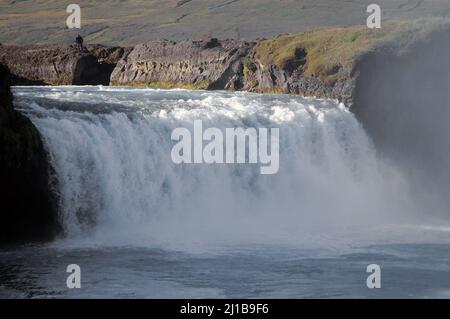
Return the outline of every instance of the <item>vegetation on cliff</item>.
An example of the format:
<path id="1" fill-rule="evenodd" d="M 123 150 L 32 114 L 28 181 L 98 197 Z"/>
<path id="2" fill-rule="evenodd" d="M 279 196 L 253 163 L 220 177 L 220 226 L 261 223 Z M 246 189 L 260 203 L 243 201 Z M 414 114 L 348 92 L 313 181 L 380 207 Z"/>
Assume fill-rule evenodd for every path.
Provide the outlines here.
<path id="1" fill-rule="evenodd" d="M 214 47 L 205 46 L 201 41 L 185 41 L 177 43 L 170 41 L 153 41 L 136 47 L 119 62 L 111 77 L 111 85 L 128 85 L 166 88 L 243 90 L 262 93 L 287 93 L 337 99 L 351 106 L 353 99 L 357 65 L 368 53 L 379 50 L 391 50 L 400 55 L 413 44 L 440 28 L 450 26 L 448 19 L 430 19 L 404 20 L 385 22 L 380 29 L 370 29 L 365 26 L 337 27 L 317 29 L 297 34 L 285 35 L 272 39 L 250 42 L 231 40 L 216 41 Z"/>
<path id="2" fill-rule="evenodd" d="M 322 28 L 292 35 L 284 35 L 274 39 L 264 40 L 258 43 L 254 50 L 257 59 L 264 65 L 272 64 L 283 70 L 290 72 L 297 67 L 301 67 L 305 77 L 316 77 L 327 83 L 333 83 L 340 78 L 350 77 L 354 67 L 359 58 L 366 53 L 382 46 L 392 45 L 398 48 L 407 47 L 409 42 L 432 30 L 448 23 L 445 19 L 421 19 L 416 20 L 393 21 L 383 24 L 382 29 L 370 29 L 365 26 Z"/>

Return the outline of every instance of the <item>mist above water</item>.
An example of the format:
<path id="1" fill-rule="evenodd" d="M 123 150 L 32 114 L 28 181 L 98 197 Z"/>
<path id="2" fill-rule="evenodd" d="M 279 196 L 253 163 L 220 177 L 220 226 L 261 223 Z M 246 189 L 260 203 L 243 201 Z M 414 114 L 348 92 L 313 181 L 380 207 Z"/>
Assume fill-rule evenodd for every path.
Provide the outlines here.
<path id="1" fill-rule="evenodd" d="M 386 47 L 367 55 L 358 66 L 359 73 L 355 99 L 354 112 L 375 145 L 379 154 L 396 165 L 408 177 L 422 215 L 440 215 L 444 218 L 449 218 L 450 196 L 450 58 L 450 28 L 447 22 L 431 33 L 424 32 L 426 36 L 418 34 L 415 39 L 408 39 L 411 43 L 402 50 Z"/>
<path id="2" fill-rule="evenodd" d="M 263 243 L 281 243 L 310 247 L 368 244 L 373 240 L 413 241 L 420 240 L 435 240 L 436 236 L 417 235 L 432 229 L 442 238 L 447 238 L 449 228 L 429 226 L 439 222 L 423 212 L 407 177 L 399 169 L 380 160 L 370 140 L 357 120 L 344 106 L 331 101 L 276 95 L 218 92 L 88 87 L 30 87 L 14 89 L 16 106 L 30 117 L 42 134 L 57 177 L 63 223 L 67 242 L 112 245 L 156 246 L 179 249 L 215 245 Z M 171 159 L 171 131 L 178 127 L 191 128 L 196 119 L 202 119 L 204 127 L 230 128 L 237 127 L 278 127 L 280 131 L 280 169 L 277 175 L 260 175 L 259 165 L 239 164 L 174 164 Z"/>

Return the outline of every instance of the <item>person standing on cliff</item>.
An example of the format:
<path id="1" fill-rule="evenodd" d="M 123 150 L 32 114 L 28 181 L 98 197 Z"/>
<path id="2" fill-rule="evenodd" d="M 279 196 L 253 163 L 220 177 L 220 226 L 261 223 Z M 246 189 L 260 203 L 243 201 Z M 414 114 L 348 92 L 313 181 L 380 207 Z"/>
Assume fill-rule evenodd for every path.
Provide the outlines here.
<path id="1" fill-rule="evenodd" d="M 79 51 L 79 52 L 83 52 L 84 50 L 83 42 L 84 42 L 83 38 L 78 34 L 77 38 L 76 36 L 76 41 L 77 47 Z"/>

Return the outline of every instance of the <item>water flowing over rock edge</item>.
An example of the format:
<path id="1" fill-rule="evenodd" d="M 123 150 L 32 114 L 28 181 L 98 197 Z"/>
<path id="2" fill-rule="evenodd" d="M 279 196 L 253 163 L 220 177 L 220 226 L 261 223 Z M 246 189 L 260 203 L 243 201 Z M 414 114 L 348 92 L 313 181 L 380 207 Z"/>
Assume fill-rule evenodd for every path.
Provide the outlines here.
<path id="1" fill-rule="evenodd" d="M 214 39 L 176 43 L 165 41 L 154 41 L 132 48 L 114 48 L 91 46 L 86 54 L 77 53 L 73 47 L 26 47 L 0 46 L 0 61 L 12 69 L 12 85 L 103 84 L 149 86 L 175 88 L 222 90 L 243 90 L 264 93 L 288 93 L 337 99 L 348 105 L 365 127 L 372 138 L 377 138 L 377 133 L 370 124 L 365 107 L 373 95 L 381 92 L 366 90 L 373 86 L 367 65 L 374 61 L 379 64 L 396 59 L 407 62 L 400 66 L 406 68 L 419 61 L 410 58 L 421 48 L 431 46 L 445 51 L 442 40 L 448 39 L 450 33 L 448 24 L 438 23 L 432 27 L 419 28 L 417 37 L 410 37 L 402 41 L 392 41 L 373 47 L 357 56 L 348 66 L 340 64 L 322 74 L 308 74 L 305 66 L 308 60 L 308 52 L 296 49 L 290 59 L 278 63 L 270 58 L 270 51 L 260 54 L 261 43 L 229 40 L 221 41 Z M 2 158 L 5 162 L 2 178 L 2 193 L 7 194 L 5 219 L 3 236 L 0 243 L 51 238 L 60 232 L 56 203 L 52 190 L 51 169 L 38 131 L 29 120 L 12 109 L 12 101 L 9 90 L 9 72 L 2 66 L 2 84 L 1 108 L 2 132 L 12 127 L 14 135 L 2 133 L 2 154 L 8 154 Z M 393 101 L 381 108 L 385 116 L 389 116 Z M 395 90 L 395 84 L 385 89 L 384 94 Z M 377 112 L 377 106 L 370 103 L 370 112 Z M 442 56 L 436 64 L 449 63 Z M 8 145 L 15 145 L 15 152 L 9 152 Z M 382 141 L 389 145 L 389 138 Z M 415 80 L 419 87 L 421 79 Z M 8 166 L 15 168 L 7 171 Z M 419 90 L 412 93 L 419 94 Z"/>

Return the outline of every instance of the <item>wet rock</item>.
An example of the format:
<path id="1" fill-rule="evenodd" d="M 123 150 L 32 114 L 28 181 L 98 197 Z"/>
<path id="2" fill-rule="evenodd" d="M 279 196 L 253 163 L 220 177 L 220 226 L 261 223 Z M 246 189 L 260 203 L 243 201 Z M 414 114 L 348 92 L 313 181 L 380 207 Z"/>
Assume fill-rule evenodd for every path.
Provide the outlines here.
<path id="1" fill-rule="evenodd" d="M 50 239 L 57 235 L 61 229 L 58 219 L 57 208 L 57 198 L 52 189 L 50 178 L 50 168 L 47 154 L 42 143 L 40 134 L 30 120 L 13 109 L 12 96 L 10 90 L 11 76 L 7 67 L 0 64 L 0 192 L 1 196 L 0 205 L 0 245 L 11 243 Z"/>

